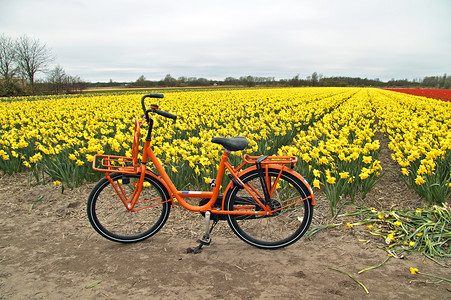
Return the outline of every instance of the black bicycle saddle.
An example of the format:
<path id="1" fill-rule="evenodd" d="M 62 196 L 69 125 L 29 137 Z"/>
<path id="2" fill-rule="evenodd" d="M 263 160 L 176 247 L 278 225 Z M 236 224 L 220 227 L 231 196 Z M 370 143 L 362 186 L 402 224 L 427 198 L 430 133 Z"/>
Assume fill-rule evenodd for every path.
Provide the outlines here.
<path id="1" fill-rule="evenodd" d="M 249 143 L 249 141 L 244 137 L 240 136 L 236 136 L 236 137 L 227 138 L 223 137 L 216 137 L 211 140 L 211 142 L 216 143 L 221 145 L 225 148 L 230 151 L 239 151 L 245 149 Z"/>

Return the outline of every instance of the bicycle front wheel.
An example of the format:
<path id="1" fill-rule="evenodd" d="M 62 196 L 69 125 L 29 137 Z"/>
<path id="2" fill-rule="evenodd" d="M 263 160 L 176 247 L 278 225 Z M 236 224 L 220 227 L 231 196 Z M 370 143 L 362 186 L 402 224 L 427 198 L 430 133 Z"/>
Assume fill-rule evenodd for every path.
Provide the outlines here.
<path id="1" fill-rule="evenodd" d="M 123 243 L 129 243 L 141 241 L 148 238 L 156 233 L 162 228 L 169 216 L 170 208 L 169 194 L 166 188 L 159 182 L 151 176 L 146 174 L 141 194 L 132 211 L 128 210 L 118 194 L 122 194 L 123 199 L 130 199 L 137 184 L 141 174 L 121 174 L 115 173 L 110 175 L 113 184 L 105 178 L 99 181 L 90 194 L 87 205 L 87 212 L 90 223 L 97 232 L 104 237 L 110 240 Z"/>
<path id="2" fill-rule="evenodd" d="M 268 184 L 269 190 L 274 189 L 269 204 L 274 212 L 271 216 L 255 215 L 226 215 L 229 225 L 234 233 L 241 239 L 249 244 L 260 248 L 269 249 L 275 249 L 287 246 L 295 242 L 305 234 L 311 222 L 313 213 L 313 206 L 311 203 L 311 190 L 306 183 L 288 172 L 284 171 L 280 174 L 280 170 L 274 169 L 269 169 L 265 180 Z M 242 187 L 236 185 L 227 193 L 225 205 L 228 210 L 240 210 L 261 211 L 263 210 L 254 198 Z M 260 195 L 259 200 L 263 203 L 265 203 L 264 195 L 258 171 L 254 170 L 244 175 L 240 178 L 245 185 Z"/>

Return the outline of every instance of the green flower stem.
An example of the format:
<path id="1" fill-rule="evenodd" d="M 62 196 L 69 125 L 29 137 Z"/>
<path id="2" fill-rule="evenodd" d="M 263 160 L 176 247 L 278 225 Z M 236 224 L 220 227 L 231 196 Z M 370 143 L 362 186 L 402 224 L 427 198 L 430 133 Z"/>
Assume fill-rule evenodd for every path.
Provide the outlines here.
<path id="1" fill-rule="evenodd" d="M 437 279 L 449 282 L 451 282 L 451 280 L 446 278 L 441 277 L 430 274 L 425 273 L 421 272 L 416 272 L 419 274 L 431 277 Z"/>
<path id="2" fill-rule="evenodd" d="M 391 257 L 390 256 L 388 257 L 381 263 L 377 265 L 368 267 L 359 271 L 358 274 L 360 274 L 368 270 L 375 269 L 380 267 L 386 263 Z"/>
<path id="3" fill-rule="evenodd" d="M 370 293 L 369 292 L 365 286 L 366 285 L 364 285 L 359 281 L 351 275 L 348 273 L 344 271 L 334 268 L 329 267 L 329 269 L 340 272 L 341 273 L 345 274 L 357 283 L 362 286 L 366 293 Z"/>

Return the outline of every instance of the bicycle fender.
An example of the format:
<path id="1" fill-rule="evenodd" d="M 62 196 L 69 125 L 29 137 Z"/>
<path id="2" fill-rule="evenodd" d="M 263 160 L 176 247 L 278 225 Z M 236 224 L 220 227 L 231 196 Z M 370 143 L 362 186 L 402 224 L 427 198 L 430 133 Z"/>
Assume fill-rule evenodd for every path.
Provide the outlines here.
<path id="1" fill-rule="evenodd" d="M 305 178 L 301 176 L 298 172 L 295 171 L 290 168 L 281 165 L 275 164 L 268 164 L 264 166 L 273 169 L 282 170 L 282 169 L 286 172 L 292 175 L 302 181 L 309 191 L 312 196 L 311 199 L 311 204 L 315 206 L 314 196 L 313 191 L 310 185 Z M 258 170 L 256 169 L 258 168 L 254 165 L 250 167 L 245 169 L 238 173 L 237 177 L 239 178 L 248 173 L 252 171 Z M 230 181 L 225 190 L 224 195 L 227 195 L 228 191 L 233 188 L 233 181 Z"/>
<path id="2" fill-rule="evenodd" d="M 174 207 L 174 201 L 173 194 L 171 193 L 169 188 L 165 181 L 158 175 L 151 171 L 147 169 L 146 170 L 146 175 L 148 175 L 152 177 L 161 183 L 166 190 L 167 192 L 168 198 L 169 198 L 171 202 L 171 206 Z"/>

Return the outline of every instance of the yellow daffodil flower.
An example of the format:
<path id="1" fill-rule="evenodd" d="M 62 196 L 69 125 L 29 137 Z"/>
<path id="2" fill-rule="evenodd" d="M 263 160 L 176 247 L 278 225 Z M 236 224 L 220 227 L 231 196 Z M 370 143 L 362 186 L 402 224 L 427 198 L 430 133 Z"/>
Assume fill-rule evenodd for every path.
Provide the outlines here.
<path id="1" fill-rule="evenodd" d="M 320 189 L 320 181 L 317 179 L 316 178 L 313 182 L 313 187 Z"/>
<path id="2" fill-rule="evenodd" d="M 415 180 L 415 184 L 420 185 L 426 182 L 423 178 L 422 176 L 418 175 L 416 179 Z"/>
<path id="3" fill-rule="evenodd" d="M 335 184 L 336 180 L 336 178 L 334 177 L 327 177 L 327 182 L 330 184 Z"/>
<path id="4" fill-rule="evenodd" d="M 339 173 L 340 177 L 340 178 L 345 179 L 349 177 L 349 172 L 341 172 Z"/>

